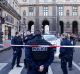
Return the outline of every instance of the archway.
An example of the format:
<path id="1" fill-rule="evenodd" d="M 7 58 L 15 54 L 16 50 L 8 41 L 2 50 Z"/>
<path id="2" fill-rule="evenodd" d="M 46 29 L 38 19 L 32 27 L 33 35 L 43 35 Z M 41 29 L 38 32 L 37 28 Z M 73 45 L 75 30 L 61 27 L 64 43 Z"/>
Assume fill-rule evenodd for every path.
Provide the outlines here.
<path id="1" fill-rule="evenodd" d="M 64 33 L 64 22 L 62 21 L 60 21 L 60 32 L 61 34 Z"/>
<path id="2" fill-rule="evenodd" d="M 34 25 L 32 25 L 31 28 L 31 32 L 34 33 Z"/>
<path id="3" fill-rule="evenodd" d="M 33 21 L 29 21 L 28 24 L 28 30 L 33 31 L 32 29 L 34 24 L 34 22 Z"/>
<path id="4" fill-rule="evenodd" d="M 44 20 L 42 23 L 42 29 L 43 29 L 42 33 L 45 34 L 45 33 L 49 33 L 49 21 L 48 20 Z"/>
<path id="5" fill-rule="evenodd" d="M 73 21 L 72 26 L 72 33 L 77 34 L 78 34 L 78 22 L 77 21 Z"/>

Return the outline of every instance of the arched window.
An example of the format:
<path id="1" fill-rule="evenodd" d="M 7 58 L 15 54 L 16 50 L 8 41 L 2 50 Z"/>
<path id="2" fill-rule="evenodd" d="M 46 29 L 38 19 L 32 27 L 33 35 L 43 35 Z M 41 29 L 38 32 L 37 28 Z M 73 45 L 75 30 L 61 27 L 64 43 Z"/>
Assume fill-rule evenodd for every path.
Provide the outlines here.
<path id="1" fill-rule="evenodd" d="M 60 32 L 61 34 L 64 33 L 64 22 L 62 21 L 58 22 L 60 23 Z"/>
<path id="2" fill-rule="evenodd" d="M 77 21 L 73 21 L 72 26 L 72 31 L 74 34 L 78 34 L 78 22 Z"/>
<path id="3" fill-rule="evenodd" d="M 34 25 L 33 27 L 34 23 L 33 21 L 29 21 L 28 24 L 28 30 L 32 31 L 32 33 L 34 29 Z M 33 30 L 32 30 L 32 29 L 33 29 Z"/>
<path id="4" fill-rule="evenodd" d="M 42 25 L 42 32 L 43 34 L 48 33 L 49 33 L 49 21 L 47 20 L 43 20 Z"/>

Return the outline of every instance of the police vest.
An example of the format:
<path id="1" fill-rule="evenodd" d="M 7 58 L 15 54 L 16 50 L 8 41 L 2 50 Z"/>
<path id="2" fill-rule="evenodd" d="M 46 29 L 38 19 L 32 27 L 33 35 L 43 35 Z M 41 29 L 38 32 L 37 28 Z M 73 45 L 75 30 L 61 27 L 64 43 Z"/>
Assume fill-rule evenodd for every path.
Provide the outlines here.
<path id="1" fill-rule="evenodd" d="M 46 61 L 49 57 L 49 48 L 45 47 L 32 47 L 31 53 L 32 57 L 35 61 Z"/>

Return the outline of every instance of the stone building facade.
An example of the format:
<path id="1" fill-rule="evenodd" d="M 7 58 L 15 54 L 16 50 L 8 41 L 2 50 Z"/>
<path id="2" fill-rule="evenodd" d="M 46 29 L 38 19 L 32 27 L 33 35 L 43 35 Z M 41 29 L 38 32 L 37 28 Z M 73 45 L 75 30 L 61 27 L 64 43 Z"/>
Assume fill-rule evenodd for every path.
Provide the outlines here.
<path id="1" fill-rule="evenodd" d="M 2 22 L 4 19 L 4 23 L 0 23 L 0 29 L 1 27 L 0 32 L 4 33 L 3 34 L 2 38 L 3 42 L 5 40 L 10 40 L 13 35 L 14 37 L 15 32 L 19 30 L 20 19 L 21 19 L 20 13 L 20 9 L 19 4 L 17 0 L 1 0 L 0 3 L 0 14 L 1 12 L 0 17 L 4 18 L 3 19 Z M 1 37 L 0 39 L 1 41 Z"/>
<path id="2" fill-rule="evenodd" d="M 80 33 L 80 20 L 79 22 L 80 18 L 80 0 L 20 0 L 19 2 L 20 6 L 22 21 L 23 25 L 24 24 L 26 28 L 27 29 L 31 30 L 31 28 L 34 24 L 34 30 L 39 29 L 43 32 L 44 32 L 44 28 L 47 24 L 49 27 L 49 32 L 53 33 L 56 32 L 62 33 L 65 32 L 73 33 L 78 34 Z"/>

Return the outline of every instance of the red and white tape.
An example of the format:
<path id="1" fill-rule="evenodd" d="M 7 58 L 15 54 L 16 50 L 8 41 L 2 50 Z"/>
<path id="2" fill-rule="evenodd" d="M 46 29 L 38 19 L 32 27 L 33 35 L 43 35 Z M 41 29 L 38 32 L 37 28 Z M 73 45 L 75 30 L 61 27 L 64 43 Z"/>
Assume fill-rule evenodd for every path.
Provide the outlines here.
<path id="1" fill-rule="evenodd" d="M 79 45 L 75 46 L 63 46 L 51 45 L 18 45 L 6 44 L 0 44 L 0 46 L 14 46 L 18 47 L 16 46 L 20 47 L 18 46 L 29 47 L 49 47 L 53 48 L 58 47 L 71 47 L 80 48 L 80 46 Z"/>

